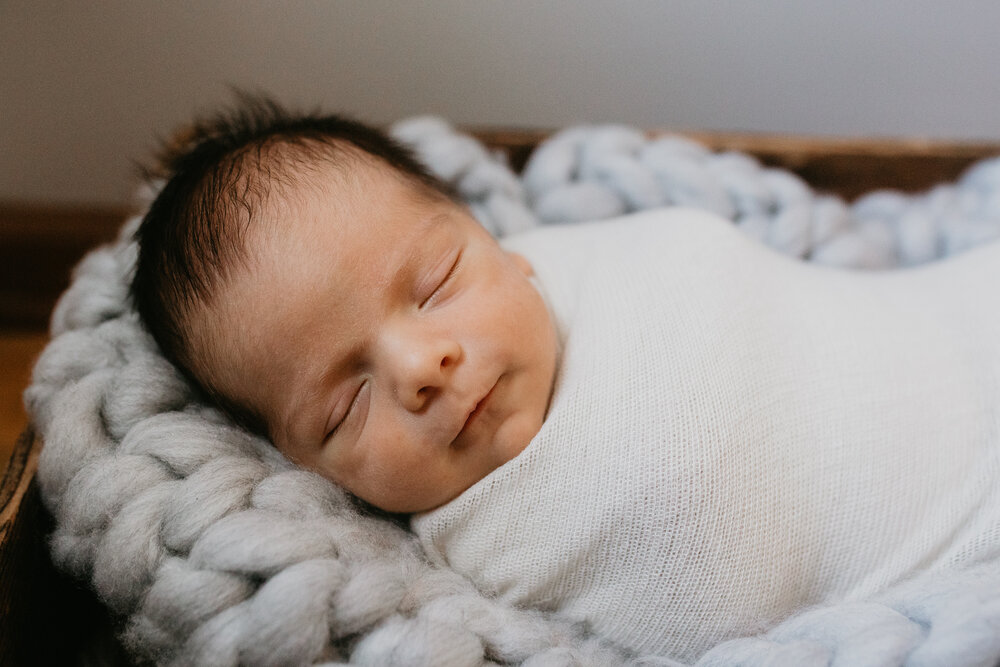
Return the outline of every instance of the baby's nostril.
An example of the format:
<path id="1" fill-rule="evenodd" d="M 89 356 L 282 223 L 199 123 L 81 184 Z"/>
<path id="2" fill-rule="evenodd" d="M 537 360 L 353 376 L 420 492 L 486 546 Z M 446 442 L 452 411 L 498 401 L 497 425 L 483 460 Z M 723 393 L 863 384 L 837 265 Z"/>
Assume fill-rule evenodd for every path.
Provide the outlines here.
<path id="1" fill-rule="evenodd" d="M 435 386 L 424 386 L 417 390 L 417 397 L 420 402 L 425 405 L 432 401 L 439 391 Z"/>

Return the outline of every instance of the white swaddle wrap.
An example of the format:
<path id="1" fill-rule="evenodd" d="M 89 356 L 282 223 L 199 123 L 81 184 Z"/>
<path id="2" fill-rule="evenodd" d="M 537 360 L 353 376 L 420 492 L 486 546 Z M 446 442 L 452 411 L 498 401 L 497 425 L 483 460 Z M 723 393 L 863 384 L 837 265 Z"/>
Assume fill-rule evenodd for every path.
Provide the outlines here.
<path id="1" fill-rule="evenodd" d="M 563 346 L 553 401 L 541 431 L 523 452 L 443 507 L 413 518 L 412 524 L 429 555 L 471 578 L 479 587 L 513 603 L 560 611 L 627 648 L 692 661 L 722 639 L 756 633 L 804 604 L 866 597 L 920 570 L 1000 557 L 1000 244 L 925 268 L 865 274 L 812 266 L 777 255 L 707 213 L 676 209 L 647 212 L 614 222 L 536 230 L 503 242 L 530 259 L 558 326 Z"/>

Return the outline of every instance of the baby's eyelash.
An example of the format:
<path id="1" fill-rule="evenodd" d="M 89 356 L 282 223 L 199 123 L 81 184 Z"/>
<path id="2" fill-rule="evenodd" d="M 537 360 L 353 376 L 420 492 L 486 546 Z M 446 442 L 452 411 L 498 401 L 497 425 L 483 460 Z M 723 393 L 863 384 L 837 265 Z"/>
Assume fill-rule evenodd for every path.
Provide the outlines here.
<path id="1" fill-rule="evenodd" d="M 459 252 L 453 264 L 446 275 L 430 295 L 420 303 L 420 307 L 422 307 L 434 298 L 455 274 L 461 262 L 463 253 Z"/>
<path id="2" fill-rule="evenodd" d="M 325 440 L 328 440 L 334 436 L 349 417 L 355 408 L 364 385 L 358 386 L 358 388 L 342 418 L 340 419 L 326 435 Z"/>

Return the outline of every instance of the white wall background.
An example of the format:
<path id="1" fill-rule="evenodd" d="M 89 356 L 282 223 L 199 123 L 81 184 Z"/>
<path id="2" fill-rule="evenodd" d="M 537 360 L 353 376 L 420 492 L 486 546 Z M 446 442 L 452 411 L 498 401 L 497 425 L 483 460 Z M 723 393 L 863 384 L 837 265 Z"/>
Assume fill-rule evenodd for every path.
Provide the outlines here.
<path id="1" fill-rule="evenodd" d="M 112 203 L 126 202 L 135 183 L 131 161 L 144 159 L 160 137 L 191 117 L 230 99 L 228 85 L 271 92 L 290 105 L 346 111 L 379 124 L 422 112 L 441 114 L 456 123 L 556 127 L 580 121 L 615 121 L 646 127 L 847 135 L 912 135 L 952 139 L 1000 139 L 1000 2 L 989 0 L 390 0 L 273 1 L 251 0 L 88 1 L 0 0 L 0 200 Z"/>

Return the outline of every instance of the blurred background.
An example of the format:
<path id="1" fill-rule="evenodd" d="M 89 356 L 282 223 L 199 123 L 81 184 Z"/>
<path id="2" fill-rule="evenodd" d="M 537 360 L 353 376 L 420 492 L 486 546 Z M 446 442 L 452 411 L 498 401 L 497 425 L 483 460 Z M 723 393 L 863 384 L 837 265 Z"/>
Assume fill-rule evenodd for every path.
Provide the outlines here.
<path id="1" fill-rule="evenodd" d="M 0 0 L 0 450 L 24 425 L 19 399 L 33 358 L 42 345 L 51 299 L 66 284 L 68 267 L 85 247 L 112 235 L 137 184 L 134 162 L 145 160 L 160 139 L 194 116 L 231 100 L 230 87 L 268 92 L 294 107 L 339 110 L 379 124 L 418 114 L 438 114 L 461 126 L 556 128 L 579 122 L 614 122 L 649 128 L 850 137 L 902 137 L 982 143 L 1000 141 L 1000 4 L 993 0 L 514 0 L 360 1 L 172 0 L 168 2 L 113 0 Z"/>
<path id="2" fill-rule="evenodd" d="M 229 85 L 266 91 L 293 105 L 345 111 L 380 124 L 416 114 L 435 113 L 459 124 L 554 128 L 577 122 L 613 121 L 643 127 L 858 136 L 915 136 L 957 139 L 1000 139 L 1000 4 L 994 0 L 442 0 L 431 1 L 345 0 L 286 1 L 234 0 L 108 1 L 0 0 L 0 200 L 114 204 L 126 201 L 134 186 L 132 160 L 145 158 L 157 138 L 199 113 L 230 99 Z"/>

